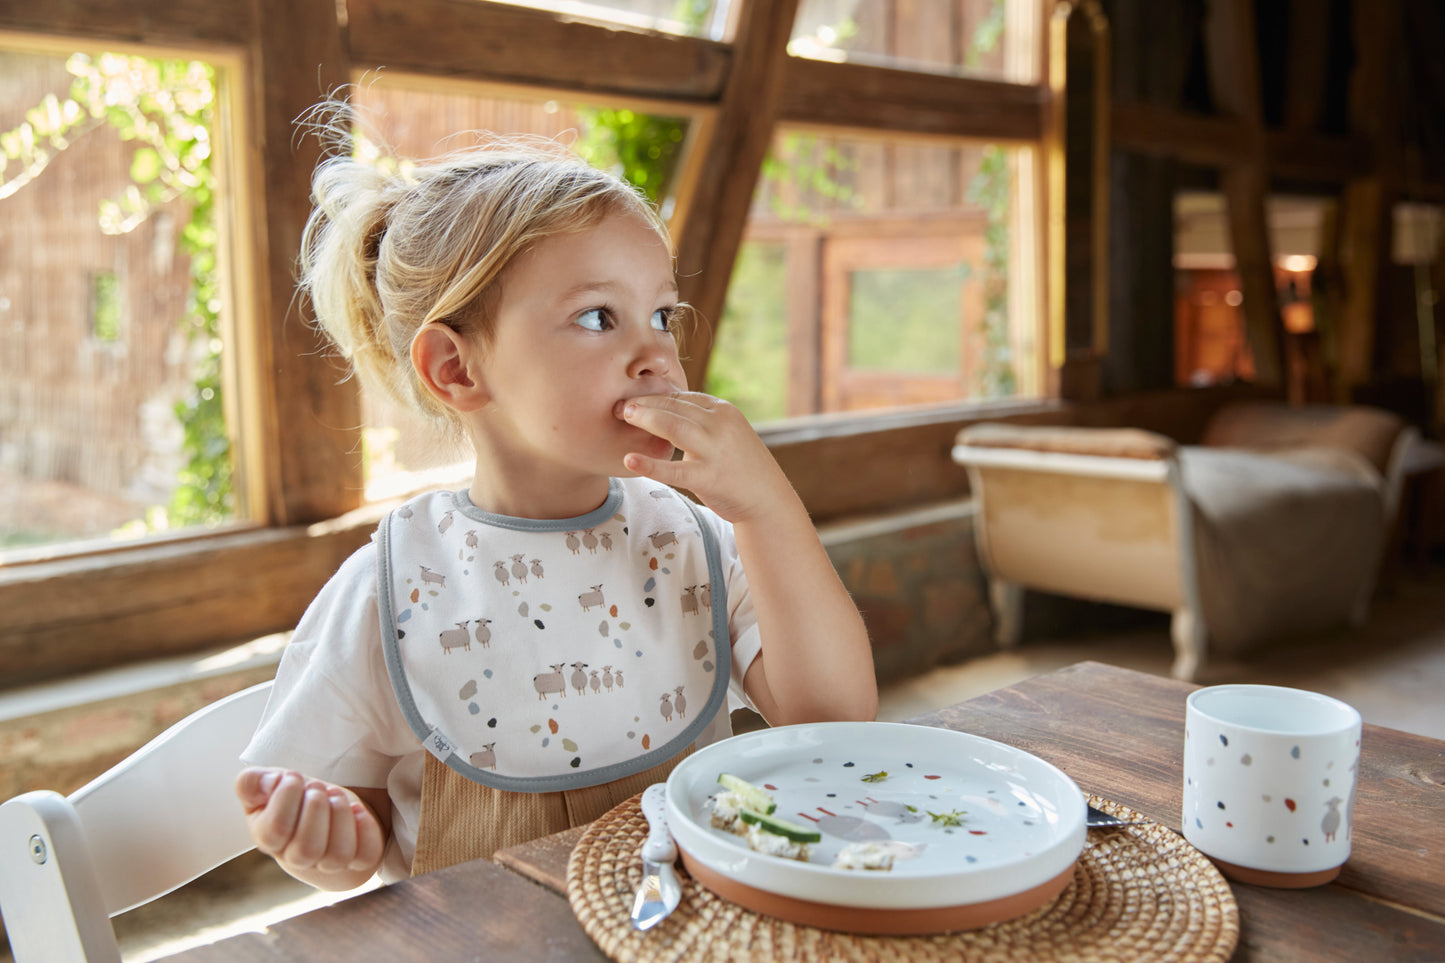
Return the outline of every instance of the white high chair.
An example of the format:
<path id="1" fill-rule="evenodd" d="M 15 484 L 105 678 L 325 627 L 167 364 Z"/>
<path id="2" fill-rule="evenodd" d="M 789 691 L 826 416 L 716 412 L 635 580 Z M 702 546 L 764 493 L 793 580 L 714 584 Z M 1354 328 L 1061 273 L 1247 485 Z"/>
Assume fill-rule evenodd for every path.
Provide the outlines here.
<path id="1" fill-rule="evenodd" d="M 121 957 L 109 918 L 162 896 L 253 847 L 233 785 L 242 764 L 239 758 L 262 714 L 272 685 L 267 681 L 231 695 L 179 721 L 122 762 L 67 797 L 45 790 L 24 793 L 0 804 L 0 909 L 16 963 L 69 961 L 119 963 Z"/>

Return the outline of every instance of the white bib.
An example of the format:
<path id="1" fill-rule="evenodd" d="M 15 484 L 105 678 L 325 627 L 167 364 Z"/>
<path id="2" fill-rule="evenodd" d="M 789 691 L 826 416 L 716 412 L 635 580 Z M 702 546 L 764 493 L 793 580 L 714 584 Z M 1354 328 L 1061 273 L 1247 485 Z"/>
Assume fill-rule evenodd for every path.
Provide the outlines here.
<path id="1" fill-rule="evenodd" d="M 400 708 L 419 739 L 448 766 L 478 783 L 506 791 L 545 792 L 596 785 L 651 768 L 685 750 L 725 706 L 731 656 L 725 582 L 712 530 L 701 522 L 692 503 L 672 489 L 647 479 L 613 479 L 605 503 L 584 517 L 560 520 L 521 519 L 485 513 L 472 505 L 466 492 L 436 492 L 416 497 L 387 515 L 378 527 L 378 593 L 387 666 Z"/>

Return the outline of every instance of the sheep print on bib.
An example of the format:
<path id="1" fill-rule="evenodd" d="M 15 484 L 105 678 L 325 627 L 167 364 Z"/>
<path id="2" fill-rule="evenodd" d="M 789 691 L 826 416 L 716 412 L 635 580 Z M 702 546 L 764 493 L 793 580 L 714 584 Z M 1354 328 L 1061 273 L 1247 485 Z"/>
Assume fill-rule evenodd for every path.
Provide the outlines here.
<path id="1" fill-rule="evenodd" d="M 554 521 L 495 516 L 472 506 L 466 492 L 435 492 L 416 497 L 386 515 L 378 529 L 378 598 L 387 668 L 397 700 L 412 730 L 432 754 L 469 779 L 502 791 L 547 792 L 593 786 L 647 770 L 684 751 L 725 707 L 731 657 L 726 591 L 714 530 L 703 522 L 697 507 L 671 488 L 647 479 L 612 479 L 605 503 L 585 516 Z"/>

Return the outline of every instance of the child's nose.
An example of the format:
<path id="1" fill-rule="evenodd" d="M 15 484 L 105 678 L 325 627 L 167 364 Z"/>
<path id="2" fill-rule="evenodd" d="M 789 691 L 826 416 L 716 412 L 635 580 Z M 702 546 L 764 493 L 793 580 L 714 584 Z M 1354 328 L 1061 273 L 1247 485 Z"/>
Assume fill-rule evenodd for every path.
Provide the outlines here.
<path id="1" fill-rule="evenodd" d="M 651 376 L 661 378 L 666 377 L 671 373 L 673 365 L 670 350 L 653 339 L 652 344 L 639 344 L 628 366 L 628 376 L 635 380 Z"/>

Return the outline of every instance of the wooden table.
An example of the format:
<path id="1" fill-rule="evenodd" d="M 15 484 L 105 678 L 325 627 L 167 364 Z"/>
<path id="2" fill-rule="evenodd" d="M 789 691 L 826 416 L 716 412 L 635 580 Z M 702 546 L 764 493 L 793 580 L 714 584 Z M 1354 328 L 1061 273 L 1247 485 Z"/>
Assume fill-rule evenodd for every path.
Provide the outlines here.
<path id="1" fill-rule="evenodd" d="M 1366 724 L 1363 738 L 1352 857 L 1337 881 L 1322 888 L 1294 891 L 1233 884 L 1242 922 L 1236 960 L 1445 960 L 1445 742 Z M 477 861 L 419 877 L 280 923 L 264 933 L 245 935 L 173 956 L 178 962 L 342 959 L 519 960 L 605 960 L 574 918 L 565 895 L 566 859 L 582 830 L 574 830 L 497 853 L 496 862 Z M 908 721 L 969 732 L 1022 748 L 1059 766 L 1083 788 L 1129 806 L 1167 825 L 1177 826 L 1181 809 L 1184 699 L 1193 685 L 1086 661 Z"/>

